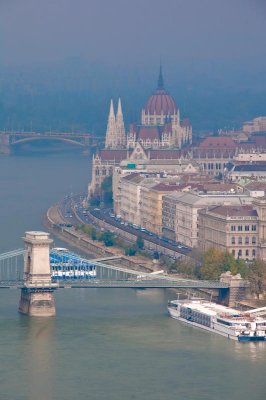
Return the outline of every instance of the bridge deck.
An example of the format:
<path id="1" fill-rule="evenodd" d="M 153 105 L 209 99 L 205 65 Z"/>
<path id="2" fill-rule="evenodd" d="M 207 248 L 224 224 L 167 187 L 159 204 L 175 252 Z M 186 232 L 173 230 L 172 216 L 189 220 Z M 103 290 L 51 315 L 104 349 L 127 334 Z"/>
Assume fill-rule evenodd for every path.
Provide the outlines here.
<path id="1" fill-rule="evenodd" d="M 228 289 L 229 286 L 227 284 L 216 281 L 203 281 L 181 280 L 176 280 L 172 281 L 168 280 L 153 279 L 133 280 L 100 280 L 88 279 L 84 280 L 78 279 L 73 280 L 69 279 L 65 279 L 63 280 L 57 281 L 57 286 L 53 284 L 53 289 L 60 288 L 62 289 L 67 288 L 163 288 L 179 288 L 210 289 Z M 0 288 L 18 289 L 25 288 L 25 287 L 22 281 L 0 281 Z M 35 287 L 32 287 L 32 289 L 48 289 L 40 283 L 40 285 L 37 283 Z"/>

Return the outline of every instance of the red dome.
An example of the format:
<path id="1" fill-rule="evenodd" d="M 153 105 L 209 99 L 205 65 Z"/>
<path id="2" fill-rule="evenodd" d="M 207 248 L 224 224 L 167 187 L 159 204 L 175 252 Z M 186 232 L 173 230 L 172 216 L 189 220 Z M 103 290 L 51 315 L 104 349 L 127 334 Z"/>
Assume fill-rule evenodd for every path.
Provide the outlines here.
<path id="1" fill-rule="evenodd" d="M 147 101 L 144 108 L 146 113 L 159 115 L 163 114 L 164 115 L 173 115 L 176 111 L 176 105 L 174 100 L 172 96 L 168 94 L 167 94 L 165 90 L 157 90 Z"/>

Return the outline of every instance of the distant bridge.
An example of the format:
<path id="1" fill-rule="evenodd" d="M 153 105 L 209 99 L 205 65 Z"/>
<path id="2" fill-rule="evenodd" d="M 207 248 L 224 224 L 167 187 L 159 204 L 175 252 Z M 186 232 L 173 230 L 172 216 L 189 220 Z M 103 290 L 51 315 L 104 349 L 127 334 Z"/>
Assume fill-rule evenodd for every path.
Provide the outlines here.
<path id="1" fill-rule="evenodd" d="M 44 140 L 48 140 L 49 141 L 53 140 L 66 142 L 82 148 L 85 150 L 87 150 L 97 146 L 100 144 L 100 139 L 94 135 L 87 133 L 61 132 L 46 132 L 42 133 L 34 132 L 27 132 L 19 131 L 13 132 L 0 131 L 0 153 L 8 154 L 12 151 L 12 147 L 16 145 L 28 142 Z"/>

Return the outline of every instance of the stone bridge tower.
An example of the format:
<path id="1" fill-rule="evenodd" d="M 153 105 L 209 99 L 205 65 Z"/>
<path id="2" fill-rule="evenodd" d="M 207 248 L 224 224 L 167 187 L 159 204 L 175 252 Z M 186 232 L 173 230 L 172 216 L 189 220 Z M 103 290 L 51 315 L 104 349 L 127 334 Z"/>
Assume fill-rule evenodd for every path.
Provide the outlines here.
<path id="1" fill-rule="evenodd" d="M 51 240 L 48 233 L 37 231 L 30 231 L 25 233 L 24 241 L 26 250 L 24 258 L 24 286 L 21 290 L 21 297 L 19 305 L 19 311 L 24 314 L 27 314 L 31 316 L 42 316 L 46 317 L 55 315 L 55 305 L 53 292 L 58 284 L 52 283 L 51 278 L 50 262 L 49 255 Z"/>

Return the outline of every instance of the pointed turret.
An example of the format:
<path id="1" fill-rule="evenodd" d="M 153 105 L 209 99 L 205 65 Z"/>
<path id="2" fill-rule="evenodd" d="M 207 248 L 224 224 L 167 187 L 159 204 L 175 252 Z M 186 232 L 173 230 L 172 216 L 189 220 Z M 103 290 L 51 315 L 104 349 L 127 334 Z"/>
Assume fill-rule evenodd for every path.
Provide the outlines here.
<path id="1" fill-rule="evenodd" d="M 118 104 L 118 105 L 116 117 L 116 133 L 117 139 L 116 141 L 117 147 L 125 147 L 126 143 L 125 127 L 124 125 L 122 109 L 121 103 L 121 99 L 119 97 Z"/>
<path id="2" fill-rule="evenodd" d="M 110 121 L 110 118 L 115 118 L 114 109 L 113 103 L 113 99 L 111 99 L 110 105 L 109 118 Z"/>
<path id="3" fill-rule="evenodd" d="M 164 90 L 164 83 L 162 71 L 162 65 L 160 64 L 159 76 L 158 79 L 157 90 Z"/>
<path id="4" fill-rule="evenodd" d="M 121 104 L 121 100 L 119 97 L 118 102 L 117 117 L 120 116 L 122 116 L 123 119 L 122 108 Z"/>
<path id="5" fill-rule="evenodd" d="M 116 143 L 115 144 L 116 132 L 116 121 L 114 111 L 113 100 L 111 99 L 110 105 L 110 109 L 108 119 L 107 129 L 106 133 L 105 148 L 114 148 Z"/>

